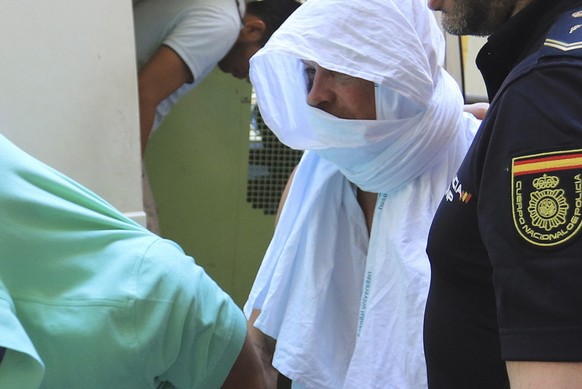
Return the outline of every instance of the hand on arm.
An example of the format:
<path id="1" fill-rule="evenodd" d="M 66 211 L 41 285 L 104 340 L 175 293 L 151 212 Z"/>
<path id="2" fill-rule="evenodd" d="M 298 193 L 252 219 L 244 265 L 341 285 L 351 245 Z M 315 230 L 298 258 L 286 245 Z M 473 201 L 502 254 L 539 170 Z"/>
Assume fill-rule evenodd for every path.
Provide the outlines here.
<path id="1" fill-rule="evenodd" d="M 548 388 L 557 389 L 561 389 L 582 388 L 582 363 L 578 362 L 536 362 L 508 361 L 506 363 L 511 389 L 544 389 Z"/>
<path id="2" fill-rule="evenodd" d="M 193 77 L 188 67 L 177 53 L 167 46 L 162 45 L 138 73 L 138 85 L 140 117 L 141 146 L 143 155 L 154 121 L 157 105 L 184 84 L 194 82 Z"/>
<path id="3" fill-rule="evenodd" d="M 478 119 L 483 120 L 486 114 L 489 107 L 489 104 L 484 102 L 478 102 L 480 103 L 466 104 L 464 106 L 464 111 L 468 113 L 470 113 Z"/>

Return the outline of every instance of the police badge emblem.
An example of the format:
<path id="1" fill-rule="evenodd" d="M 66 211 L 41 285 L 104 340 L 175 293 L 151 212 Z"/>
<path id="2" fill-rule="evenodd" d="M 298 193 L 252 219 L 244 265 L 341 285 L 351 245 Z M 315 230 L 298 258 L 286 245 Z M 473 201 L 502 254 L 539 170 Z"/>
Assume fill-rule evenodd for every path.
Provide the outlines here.
<path id="1" fill-rule="evenodd" d="M 572 150 L 517 157 L 512 160 L 512 204 L 514 225 L 520 236 L 529 243 L 538 246 L 556 246 L 564 243 L 578 234 L 582 226 L 582 150 Z"/>

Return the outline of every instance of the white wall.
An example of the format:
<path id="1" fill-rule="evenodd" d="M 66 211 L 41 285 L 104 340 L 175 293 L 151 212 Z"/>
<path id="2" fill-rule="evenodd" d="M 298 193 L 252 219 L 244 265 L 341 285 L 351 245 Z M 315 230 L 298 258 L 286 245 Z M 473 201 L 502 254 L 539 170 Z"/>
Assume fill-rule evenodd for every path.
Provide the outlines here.
<path id="1" fill-rule="evenodd" d="M 143 224 L 141 193 L 137 92 L 131 0 L 1 0 L 0 5 L 0 120 L 0 132 L 26 151 L 92 189 L 122 211 Z"/>

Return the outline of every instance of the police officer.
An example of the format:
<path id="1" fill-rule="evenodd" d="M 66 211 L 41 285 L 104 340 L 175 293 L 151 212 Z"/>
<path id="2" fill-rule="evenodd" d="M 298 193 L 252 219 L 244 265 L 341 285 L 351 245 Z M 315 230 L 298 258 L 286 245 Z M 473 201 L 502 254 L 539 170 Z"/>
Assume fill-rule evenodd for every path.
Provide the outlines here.
<path id="1" fill-rule="evenodd" d="M 582 0 L 430 0 L 429 7 L 443 11 L 443 25 L 451 34 L 491 35 L 477 58 L 492 104 L 475 140 L 441 204 L 432 225 L 428 245 L 432 278 L 425 319 L 425 347 L 430 388 L 506 388 L 563 388 L 582 387 L 582 250 L 582 113 L 580 91 L 582 87 Z"/>

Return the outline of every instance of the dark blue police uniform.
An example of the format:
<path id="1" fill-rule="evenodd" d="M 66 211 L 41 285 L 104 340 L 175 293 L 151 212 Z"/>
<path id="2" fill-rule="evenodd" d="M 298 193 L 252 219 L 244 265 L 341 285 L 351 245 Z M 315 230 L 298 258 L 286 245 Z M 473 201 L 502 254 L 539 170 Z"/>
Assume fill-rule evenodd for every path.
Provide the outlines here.
<path id="1" fill-rule="evenodd" d="M 478 65 L 483 75 L 492 104 L 477 136 L 438 210 L 429 235 L 428 251 L 431 262 L 432 279 L 425 319 L 425 346 L 430 388 L 508 388 L 505 361 L 582 361 L 582 22 L 582 0 L 535 0 L 505 24 L 487 42 L 479 54 Z"/>

